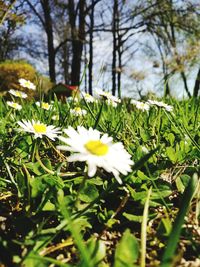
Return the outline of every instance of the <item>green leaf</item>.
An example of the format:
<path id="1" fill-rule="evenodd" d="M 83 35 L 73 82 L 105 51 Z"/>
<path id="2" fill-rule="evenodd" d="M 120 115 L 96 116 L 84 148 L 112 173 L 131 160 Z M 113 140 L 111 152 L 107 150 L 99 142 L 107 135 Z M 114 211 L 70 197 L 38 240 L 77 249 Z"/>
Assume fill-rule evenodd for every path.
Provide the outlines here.
<path id="1" fill-rule="evenodd" d="M 34 174 L 39 175 L 37 176 L 44 174 L 44 172 L 39 163 L 40 162 L 34 162 L 36 163 L 30 162 L 25 165 L 27 169 L 31 170 Z"/>
<path id="2" fill-rule="evenodd" d="M 95 185 L 94 184 L 86 183 L 85 184 L 83 188 L 82 188 L 80 192 L 79 197 L 81 201 L 89 203 L 96 199 L 99 195 L 98 191 Z"/>
<path id="3" fill-rule="evenodd" d="M 43 193 L 45 190 L 46 186 L 47 185 L 43 184 L 42 180 L 38 178 L 35 178 L 31 180 L 31 195 L 34 199 L 35 198 L 39 195 Z"/>
<path id="4" fill-rule="evenodd" d="M 96 266 L 105 258 L 106 254 L 106 247 L 105 242 L 101 240 L 97 240 L 97 238 L 93 237 L 89 240 L 88 245 L 88 247 L 91 254 L 91 257 L 93 265 Z"/>
<path id="5" fill-rule="evenodd" d="M 94 177 L 96 178 L 92 178 L 88 180 L 88 183 L 91 184 L 98 185 L 102 185 L 103 184 L 103 180 L 99 177 Z"/>
<path id="6" fill-rule="evenodd" d="M 23 197 L 27 189 L 26 182 L 26 180 L 24 176 L 21 172 L 17 172 L 16 176 L 16 180 L 21 194 Z"/>
<path id="7" fill-rule="evenodd" d="M 40 258 L 36 258 L 34 257 L 36 253 L 32 252 L 28 255 L 28 256 L 23 263 L 23 266 L 26 267 L 34 267 L 36 266 L 41 267 L 45 267 L 47 266 L 45 261 L 41 261 L 41 259 Z"/>
<path id="8" fill-rule="evenodd" d="M 50 170 L 52 170 L 52 168 L 51 161 L 47 158 L 43 159 L 42 158 L 42 162 L 45 166 L 46 167 Z"/>
<path id="9" fill-rule="evenodd" d="M 47 202 L 46 202 L 42 209 L 44 211 L 55 211 L 55 205 L 49 201 Z"/>
<path id="10" fill-rule="evenodd" d="M 177 161 L 177 157 L 176 152 L 174 149 L 175 148 L 169 147 L 166 148 L 166 153 L 169 159 L 174 163 Z"/>
<path id="11" fill-rule="evenodd" d="M 107 222 L 106 225 L 108 228 L 112 228 L 114 226 L 112 225 L 119 224 L 119 220 L 118 220 L 114 218 L 110 218 Z"/>
<path id="12" fill-rule="evenodd" d="M 176 185 L 177 188 L 179 192 L 183 193 L 185 188 L 185 187 L 180 177 L 177 177 L 175 181 Z"/>
<path id="13" fill-rule="evenodd" d="M 181 176 L 181 180 L 184 186 L 187 187 L 187 185 L 188 185 L 191 178 L 190 176 L 186 174 L 182 174 Z"/>
<path id="14" fill-rule="evenodd" d="M 137 240 L 133 234 L 132 235 L 129 229 L 127 229 L 124 233 L 120 241 L 117 245 L 114 258 L 115 258 L 114 265 L 114 267 L 133 267 L 137 260 L 139 255 L 139 245 Z"/>
<path id="15" fill-rule="evenodd" d="M 138 177 L 143 180 L 148 180 L 149 179 L 142 171 L 138 170 L 137 173 Z"/>
<path id="16" fill-rule="evenodd" d="M 47 174 L 31 179 L 32 197 L 34 198 L 38 196 L 39 195 L 43 194 L 44 190 L 48 188 L 49 189 L 50 187 L 52 191 L 55 190 L 62 189 L 64 185 L 64 184 L 61 178 L 60 177 L 48 174 Z"/>
<path id="17" fill-rule="evenodd" d="M 140 128 L 140 135 L 143 141 L 146 142 L 148 141 L 150 137 L 147 131 L 142 128 Z"/>
<path id="18" fill-rule="evenodd" d="M 174 145 L 175 137 L 173 133 L 169 133 L 167 136 L 171 146 L 173 146 Z"/>
<path id="19" fill-rule="evenodd" d="M 124 211 L 123 216 L 129 220 L 130 221 L 136 222 L 140 222 L 141 224 L 143 216 L 141 216 L 130 214 L 125 212 Z"/>

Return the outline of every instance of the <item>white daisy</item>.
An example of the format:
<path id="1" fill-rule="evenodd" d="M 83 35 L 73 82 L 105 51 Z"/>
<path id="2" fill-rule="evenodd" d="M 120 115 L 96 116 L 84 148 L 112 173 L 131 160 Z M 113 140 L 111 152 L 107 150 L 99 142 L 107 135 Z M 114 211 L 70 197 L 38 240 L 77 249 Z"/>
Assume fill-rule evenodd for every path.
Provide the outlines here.
<path id="1" fill-rule="evenodd" d="M 137 109 L 139 109 L 143 111 L 148 111 L 150 107 L 148 103 L 141 102 L 136 100 L 132 99 L 130 103 L 135 105 Z"/>
<path id="2" fill-rule="evenodd" d="M 152 100 L 148 100 L 148 102 L 150 105 L 154 105 L 158 107 L 164 108 L 166 111 L 171 112 L 173 111 L 173 106 L 167 104 L 161 101 Z"/>
<path id="3" fill-rule="evenodd" d="M 25 88 L 31 89 L 32 90 L 36 90 L 36 86 L 31 82 L 28 80 L 21 78 L 18 80 L 21 86 Z"/>
<path id="4" fill-rule="evenodd" d="M 87 114 L 87 111 L 83 109 L 82 109 L 79 107 L 75 107 L 74 109 L 70 109 L 70 113 L 76 116 L 83 116 Z"/>
<path id="5" fill-rule="evenodd" d="M 91 95 L 87 93 L 83 92 L 82 91 L 83 98 L 84 98 L 86 102 L 91 103 L 95 102 L 95 98 Z"/>
<path id="6" fill-rule="evenodd" d="M 125 149 L 121 142 L 113 143 L 113 139 L 106 134 L 101 134 L 98 130 L 90 128 L 88 130 L 82 126 L 78 126 L 77 131 L 74 128 L 70 127 L 64 130 L 65 134 L 67 134 L 68 138 L 60 136 L 59 139 L 67 145 L 61 145 L 56 148 L 61 150 L 74 152 L 75 153 L 68 157 L 68 162 L 81 161 L 86 161 L 88 168 L 88 176 L 90 177 L 94 176 L 97 170 L 97 167 L 102 168 L 108 172 L 111 172 L 121 185 L 122 181 L 119 175 L 121 174 L 126 175 L 131 171 L 131 165 L 133 165 L 133 161 L 131 160 L 131 156 Z"/>
<path id="7" fill-rule="evenodd" d="M 117 98 L 119 97 L 114 96 L 109 92 L 104 91 L 100 91 L 96 93 L 98 94 L 98 95 L 104 99 L 108 101 L 107 102 L 108 104 L 112 104 L 114 107 L 113 103 L 121 103 L 121 99 Z"/>
<path id="8" fill-rule="evenodd" d="M 17 97 L 23 98 L 27 98 L 28 95 L 27 94 L 23 92 L 18 90 L 10 89 L 8 92 L 13 95 Z"/>
<path id="9" fill-rule="evenodd" d="M 47 126 L 46 124 L 42 123 L 39 121 L 33 121 L 35 120 L 29 121 L 23 120 L 17 122 L 20 127 L 21 125 L 21 129 L 19 130 L 27 132 L 34 134 L 34 137 L 37 138 L 43 138 L 41 137 L 46 136 L 49 138 L 54 141 L 58 136 L 57 135 L 62 132 L 60 132 L 60 128 L 56 128 L 55 126 L 51 125 Z"/>
<path id="10" fill-rule="evenodd" d="M 112 99 L 107 99 L 105 102 L 109 105 L 113 107 L 117 107 L 118 104 L 116 104 L 118 103 L 111 100 Z"/>
<path id="11" fill-rule="evenodd" d="M 19 104 L 15 102 L 9 101 L 5 102 L 7 103 L 7 105 L 17 110 L 21 110 L 22 108 L 23 107 Z"/>
<path id="12" fill-rule="evenodd" d="M 43 109 L 48 110 L 52 109 L 53 106 L 52 105 L 45 102 L 36 102 L 35 104 L 39 107 L 41 107 Z"/>

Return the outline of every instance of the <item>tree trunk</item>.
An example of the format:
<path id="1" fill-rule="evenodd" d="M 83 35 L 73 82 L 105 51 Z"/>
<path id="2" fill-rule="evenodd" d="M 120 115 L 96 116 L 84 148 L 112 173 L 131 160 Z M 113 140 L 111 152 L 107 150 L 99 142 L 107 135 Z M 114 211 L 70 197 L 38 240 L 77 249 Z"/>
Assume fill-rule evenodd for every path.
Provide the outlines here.
<path id="1" fill-rule="evenodd" d="M 170 92 L 169 81 L 169 76 L 170 75 L 166 74 L 164 76 L 164 86 L 165 90 L 164 93 L 164 97 L 170 96 Z"/>
<path id="2" fill-rule="evenodd" d="M 200 68 L 199 68 L 195 82 L 195 83 L 193 91 L 193 97 L 198 97 L 198 93 L 200 89 Z"/>
<path id="3" fill-rule="evenodd" d="M 121 79 L 122 63 L 122 52 L 123 54 L 122 45 L 123 47 L 122 35 L 119 30 L 120 26 L 120 18 L 118 2 L 117 0 L 116 17 L 115 15 L 116 24 L 117 40 L 117 50 L 118 60 L 117 77 L 117 87 L 118 97 L 121 98 Z"/>
<path id="4" fill-rule="evenodd" d="M 43 9 L 44 15 L 44 24 L 45 30 L 47 37 L 48 56 L 49 72 L 50 79 L 52 82 L 56 82 L 56 78 L 55 63 L 55 52 L 53 40 L 53 30 L 51 14 L 51 10 L 49 0 L 41 0 L 41 4 Z"/>
<path id="5" fill-rule="evenodd" d="M 69 84 L 69 63 L 70 65 L 69 60 L 69 55 L 70 57 L 69 49 L 67 43 L 63 46 L 63 60 L 62 64 L 63 70 L 63 75 L 65 82 L 65 84 Z"/>
<path id="6" fill-rule="evenodd" d="M 119 46 L 118 49 L 118 58 L 119 64 L 118 66 L 119 70 L 118 68 L 117 79 L 118 83 L 117 85 L 118 93 L 118 97 L 121 98 L 121 79 L 122 63 L 122 57 L 121 46 L 117 45 Z"/>
<path id="7" fill-rule="evenodd" d="M 94 0 L 92 0 L 92 4 L 90 18 L 90 30 L 89 47 L 89 54 L 90 52 L 89 57 L 89 94 L 93 94 L 92 88 L 93 74 L 93 36 L 94 20 Z"/>
<path id="8" fill-rule="evenodd" d="M 80 0 L 78 4 L 79 8 L 79 22 L 78 31 L 76 28 L 76 14 L 75 10 L 74 1 L 73 0 L 69 0 L 69 14 L 71 30 L 72 38 L 72 57 L 71 78 L 71 84 L 77 86 L 79 86 L 80 81 L 81 63 L 83 48 L 83 44 L 85 40 L 85 11 L 84 13 L 85 5 L 85 0 Z"/>
<path id="9" fill-rule="evenodd" d="M 113 11 L 113 27 L 112 31 L 113 37 L 113 47 L 112 68 L 112 94 L 115 95 L 116 93 L 116 67 L 117 53 L 116 55 L 117 47 L 117 35 L 116 30 L 117 26 L 116 23 L 116 19 L 118 8 L 118 0 L 114 0 Z"/>
<path id="10" fill-rule="evenodd" d="M 184 72 L 182 70 L 181 75 L 182 79 L 183 79 L 185 90 L 189 98 L 191 98 L 191 93 L 189 91 L 187 83 L 187 80 Z"/>

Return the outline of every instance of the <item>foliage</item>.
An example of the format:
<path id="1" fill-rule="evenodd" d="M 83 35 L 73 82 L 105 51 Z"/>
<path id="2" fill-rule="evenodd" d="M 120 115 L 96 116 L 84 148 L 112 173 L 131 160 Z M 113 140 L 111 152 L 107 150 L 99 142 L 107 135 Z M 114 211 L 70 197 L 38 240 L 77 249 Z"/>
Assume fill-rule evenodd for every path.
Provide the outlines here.
<path id="1" fill-rule="evenodd" d="M 33 95 L 33 92 L 31 92 L 21 87 L 18 81 L 19 79 L 23 77 L 25 79 L 38 84 L 38 87 L 43 88 L 44 92 L 51 88 L 53 86 L 52 85 L 48 78 L 44 76 L 38 74 L 36 70 L 31 64 L 24 61 L 18 60 L 14 61 L 10 60 L 7 60 L 7 61 L 0 63 L 0 91 L 4 93 L 11 89 L 19 90 L 28 92 L 29 95 Z"/>
<path id="2" fill-rule="evenodd" d="M 25 15 L 23 10 L 22 12 L 22 9 L 23 3 L 15 0 L 3 0 L 5 1 L 0 0 L 0 62 L 13 57 L 15 56 L 17 50 L 24 45 L 21 36 L 17 36 L 16 33 L 18 29 L 24 25 L 25 19 Z"/>

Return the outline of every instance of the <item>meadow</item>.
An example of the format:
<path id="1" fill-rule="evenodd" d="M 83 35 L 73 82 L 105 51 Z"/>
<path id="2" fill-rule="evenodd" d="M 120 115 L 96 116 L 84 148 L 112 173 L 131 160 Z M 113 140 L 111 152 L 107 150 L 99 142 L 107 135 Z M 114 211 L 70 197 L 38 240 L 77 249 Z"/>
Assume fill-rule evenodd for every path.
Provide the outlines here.
<path id="1" fill-rule="evenodd" d="M 0 102 L 0 174 L 0 236 L 1 266 L 14 266 L 41 267 L 46 266 L 113 267 L 200 266 L 200 230 L 199 226 L 200 208 L 200 193 L 199 172 L 200 150 L 200 99 L 189 99 L 180 101 L 173 99 L 148 99 L 141 101 L 126 98 L 121 100 L 102 91 L 97 98 L 84 94 L 61 101 L 54 97 L 48 100 L 41 95 L 40 101 L 36 102 L 14 92 L 10 92 L 10 100 L 1 97 Z"/>

